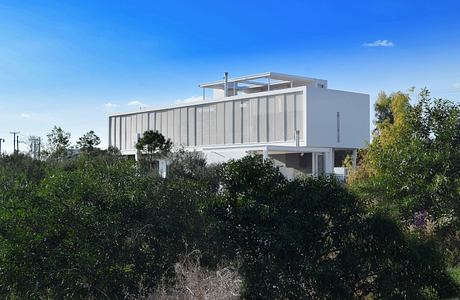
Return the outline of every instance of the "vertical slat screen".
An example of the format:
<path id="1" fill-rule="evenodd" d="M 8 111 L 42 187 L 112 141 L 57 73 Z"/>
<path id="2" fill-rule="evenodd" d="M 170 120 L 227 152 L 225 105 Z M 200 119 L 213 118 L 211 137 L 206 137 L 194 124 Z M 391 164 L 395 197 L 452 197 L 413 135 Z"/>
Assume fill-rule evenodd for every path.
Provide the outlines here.
<path id="1" fill-rule="evenodd" d="M 204 103 L 199 105 L 184 107 L 119 116 L 110 117 L 110 144 L 122 150 L 134 150 L 138 134 L 142 134 L 147 130 L 157 130 L 170 139 L 177 145 L 190 146 L 234 144 L 248 144 L 274 142 L 295 142 L 295 131 L 299 129 L 301 140 L 304 134 L 305 104 L 303 92 L 296 92 L 263 97 L 259 97 L 214 103 Z"/>

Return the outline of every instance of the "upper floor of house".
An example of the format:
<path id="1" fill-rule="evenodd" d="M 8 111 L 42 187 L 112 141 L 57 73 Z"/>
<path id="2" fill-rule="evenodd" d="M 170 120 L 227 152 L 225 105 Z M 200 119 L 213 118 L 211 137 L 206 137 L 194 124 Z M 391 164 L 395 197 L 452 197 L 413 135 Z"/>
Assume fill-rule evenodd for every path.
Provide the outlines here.
<path id="1" fill-rule="evenodd" d="M 145 109 L 133 112 L 113 114 L 109 117 L 109 145 L 117 147 L 125 154 L 134 154 L 136 141 L 146 130 L 157 130 L 172 140 L 176 146 L 190 147 L 198 149 L 206 147 L 239 147 L 251 145 L 293 145 L 313 147 L 360 148 L 369 140 L 370 132 L 369 107 L 369 96 L 365 94 L 329 89 L 327 80 L 269 72 L 261 74 L 230 78 L 227 73 L 221 80 L 198 85 L 203 89 L 203 100 L 190 103 L 182 103 L 155 109 Z"/>

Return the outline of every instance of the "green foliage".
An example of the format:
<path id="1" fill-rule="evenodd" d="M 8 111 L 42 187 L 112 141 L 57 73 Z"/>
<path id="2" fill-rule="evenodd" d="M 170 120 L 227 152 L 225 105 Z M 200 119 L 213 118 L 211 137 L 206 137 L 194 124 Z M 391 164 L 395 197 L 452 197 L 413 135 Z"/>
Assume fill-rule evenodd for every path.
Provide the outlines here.
<path id="1" fill-rule="evenodd" d="M 82 152 L 86 152 L 88 153 L 93 152 L 100 143 L 101 142 L 99 137 L 95 134 L 93 130 L 91 130 L 83 135 L 77 142 L 77 145 Z"/>
<path id="2" fill-rule="evenodd" d="M 221 165 L 208 165 L 204 156 L 201 152 L 193 151 L 187 151 L 183 149 L 178 149 L 178 150 L 169 154 L 168 158 L 170 161 L 168 172 L 168 177 L 172 179 L 181 178 L 196 181 L 201 183 L 207 185 L 210 190 L 217 191 L 220 183 L 219 178 L 219 172 L 221 168 Z"/>
<path id="3" fill-rule="evenodd" d="M 16 192 L 3 197 L 0 208 L 0 291 L 3 296 L 14 295 L 20 298 L 86 298 L 92 296 L 98 298 L 121 298 L 125 292 L 133 292 L 141 281 L 155 285 L 164 275 L 173 274 L 172 266 L 185 251 L 187 246 L 192 247 L 204 231 L 197 203 L 200 199 L 209 198 L 206 188 L 189 180 L 166 180 L 141 173 L 132 162 L 114 159 L 83 157 L 74 161 L 72 167 L 66 169 L 55 167 L 39 182 L 32 189 L 29 180 L 17 187 Z"/>
<path id="4" fill-rule="evenodd" d="M 143 136 L 139 140 L 136 145 L 136 147 L 138 150 L 146 152 L 149 156 L 154 156 L 157 158 L 165 157 L 170 151 L 172 147 L 172 143 L 170 139 L 166 139 L 161 133 L 156 130 L 150 130 L 145 132 L 144 132 Z"/>
<path id="5" fill-rule="evenodd" d="M 139 156 L 138 156 L 141 168 L 144 170 L 155 173 L 159 172 L 158 171 L 158 159 L 165 159 L 170 153 L 173 144 L 171 140 L 164 137 L 161 133 L 156 130 L 151 130 L 144 132 L 143 136 L 136 142 L 136 148 L 139 152 L 138 151 Z"/>
<path id="6" fill-rule="evenodd" d="M 121 298 L 138 290 L 139 282 L 147 289 L 157 286 L 164 278 L 168 282 L 174 276 L 174 264 L 190 250 L 197 249 L 203 254 L 201 263 L 209 269 L 228 259 L 240 262 L 246 297 L 250 299 L 436 299 L 454 295 L 458 289 L 447 273 L 443 256 L 437 250 L 437 246 L 427 231 L 432 217 L 447 222 L 445 229 L 452 229 L 455 219 L 437 217 L 455 211 L 455 176 L 458 169 L 455 145 L 457 136 L 457 121 L 452 104 L 435 101 L 411 107 L 405 94 L 395 94 L 391 101 L 392 122 L 383 121 L 374 143 L 359 155 L 362 159 L 361 169 L 354 176 L 353 188 L 372 206 L 370 211 L 356 195 L 331 178 L 307 178 L 289 181 L 270 162 L 251 156 L 219 166 L 208 165 L 202 154 L 180 150 L 170 153 L 171 143 L 158 134 L 145 135 L 143 150 L 150 159 L 167 158 L 170 162 L 168 179 L 160 178 L 140 164 L 122 157 L 117 149 L 83 151 L 80 155 L 40 161 L 21 155 L 0 157 L 0 296 L 4 298 Z M 410 206 L 401 204 L 394 199 L 413 199 L 424 205 L 412 207 L 429 209 L 430 215 L 423 214 L 425 231 L 414 230 L 406 233 L 393 216 L 405 216 L 412 221 Z M 458 245 L 454 238 L 442 240 L 452 250 Z M 442 161 L 441 156 L 447 153 L 454 163 Z M 431 170 L 418 166 L 415 162 L 428 163 Z M 398 184 L 413 185 L 409 193 Z M 416 149 L 421 156 L 411 154 Z M 417 189 L 429 194 L 422 196 Z"/>
<path id="7" fill-rule="evenodd" d="M 459 286 L 460 284 L 460 267 L 455 267 L 457 268 L 451 268 L 448 270 L 450 275 L 451 275 L 452 278 L 456 281 Z"/>
<path id="8" fill-rule="evenodd" d="M 394 94 L 391 106 L 391 113 L 394 117 L 394 123 L 382 123 L 378 125 L 379 131 L 368 148 L 357 173 L 352 175 L 351 187 L 375 209 L 390 212 L 408 228 L 414 228 L 428 233 L 433 232 L 437 238 L 441 240 L 445 251 L 451 254 L 452 263 L 460 263 L 460 253 L 458 246 L 460 239 L 460 206 L 458 201 L 460 194 L 460 106 L 447 100 L 430 98 L 428 90 L 421 90 L 418 103 L 410 106 L 408 96 L 400 93 Z M 426 216 L 424 221 L 417 225 L 414 220 L 421 212 Z M 428 222 L 432 222 L 433 229 L 428 228 Z"/>
<path id="9" fill-rule="evenodd" d="M 70 147 L 70 140 L 71 134 L 65 131 L 60 127 L 54 126 L 53 130 L 47 135 L 48 142 L 47 147 L 43 154 L 44 154 L 50 158 L 54 158 L 61 159 L 68 156 L 68 151 Z"/>
<path id="10" fill-rule="evenodd" d="M 378 129 L 381 124 L 388 123 L 392 124 L 394 122 L 394 118 L 391 109 L 391 105 L 393 98 L 394 95 L 390 96 L 387 96 L 384 92 L 380 92 L 374 106 L 375 115 L 375 119 L 374 123 L 378 126 L 376 126 L 377 131 Z"/>
<path id="11" fill-rule="evenodd" d="M 0 203 L 5 203 L 13 197 L 28 197 L 31 192 L 35 189 L 37 184 L 46 176 L 46 171 L 47 167 L 43 161 L 34 160 L 28 156 L 19 153 L 9 156 L 0 155 Z"/>
<path id="12" fill-rule="evenodd" d="M 269 162 L 263 162 L 260 157 L 246 157 L 238 161 L 231 161 L 224 167 L 222 195 L 211 208 L 216 229 L 224 238 L 223 242 L 230 257 L 232 252 L 241 258 L 246 297 L 252 299 L 347 299 L 371 297 L 389 299 L 423 299 L 427 289 L 443 295 L 455 293 L 456 288 L 446 274 L 443 259 L 431 244 L 415 237 L 407 239 L 400 228 L 390 219 L 381 215 L 368 215 L 357 199 L 332 178 L 308 178 L 301 180 L 289 181 Z"/>

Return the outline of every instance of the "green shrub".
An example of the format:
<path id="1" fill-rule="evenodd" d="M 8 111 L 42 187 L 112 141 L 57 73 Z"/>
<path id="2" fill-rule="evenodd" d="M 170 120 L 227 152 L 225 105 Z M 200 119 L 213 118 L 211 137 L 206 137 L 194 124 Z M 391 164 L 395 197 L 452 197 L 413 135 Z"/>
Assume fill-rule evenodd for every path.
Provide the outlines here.
<path id="1" fill-rule="evenodd" d="M 155 285 L 164 276 L 173 275 L 172 266 L 188 246 L 192 247 L 204 231 L 197 203 L 200 199 L 209 198 L 206 188 L 190 180 L 166 180 L 141 173 L 132 162 L 120 160 L 109 162 L 99 159 L 93 160 L 88 157 L 74 163 L 72 167 L 67 169 L 55 167 L 33 188 L 22 184 L 16 189 L 27 193 L 10 194 L 2 199 L 0 211 L 0 292 L 4 295 L 15 295 L 21 298 L 54 298 L 121 297 L 124 293 L 134 291 L 141 280 Z"/>
<path id="2" fill-rule="evenodd" d="M 246 297 L 252 299 L 346 299 L 370 297 L 389 299 L 423 299 L 430 289 L 443 296 L 454 294 L 457 290 L 446 273 L 443 259 L 432 244 L 414 237 L 407 238 L 394 222 L 382 215 L 368 215 L 357 199 L 332 178 L 309 178 L 291 181 L 286 180 L 271 162 L 263 162 L 260 157 L 246 157 L 238 161 L 231 161 L 225 166 L 223 174 L 223 192 L 211 208 L 216 232 L 220 232 L 225 250 L 228 254 L 235 253 L 242 259 L 241 271 L 244 278 Z"/>
<path id="3" fill-rule="evenodd" d="M 219 166 L 207 166 L 205 160 L 195 153 L 178 153 L 172 156 L 169 179 L 162 179 L 133 162 L 102 150 L 64 160 L 40 162 L 19 156 L 1 158 L 0 163 L 0 291 L 1 297 L 32 298 L 120 298 L 137 292 L 139 283 L 150 289 L 164 282 L 166 287 L 174 283 L 174 264 L 190 250 L 197 249 L 203 254 L 201 261 L 204 268 L 211 271 L 223 260 L 234 259 L 241 262 L 240 274 L 244 279 L 245 296 L 250 299 L 296 299 L 300 298 L 323 299 L 378 298 L 389 299 L 432 299 L 454 295 L 458 289 L 446 272 L 443 256 L 438 253 L 434 244 L 424 235 L 406 235 L 397 224 L 384 214 L 370 214 L 357 198 L 332 178 L 309 178 L 287 181 L 274 166 L 258 157 L 248 157 Z"/>

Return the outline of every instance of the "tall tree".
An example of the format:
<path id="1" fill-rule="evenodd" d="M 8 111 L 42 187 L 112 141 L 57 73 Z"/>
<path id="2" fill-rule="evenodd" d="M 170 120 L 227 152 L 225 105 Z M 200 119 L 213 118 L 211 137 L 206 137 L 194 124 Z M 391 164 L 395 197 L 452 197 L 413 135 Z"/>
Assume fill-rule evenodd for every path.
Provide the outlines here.
<path id="1" fill-rule="evenodd" d="M 171 150 L 173 145 L 171 140 L 164 137 L 161 133 L 157 131 L 150 130 L 145 132 L 136 144 L 136 149 L 140 151 L 141 155 L 141 161 L 146 162 L 149 169 L 153 169 L 156 164 L 158 159 L 165 158 L 169 154 Z"/>
<path id="2" fill-rule="evenodd" d="M 67 155 L 68 151 L 70 147 L 70 140 L 71 134 L 65 131 L 60 127 L 54 126 L 53 130 L 47 135 L 48 141 L 46 153 L 49 157 L 56 158 L 61 158 Z"/>
<path id="3" fill-rule="evenodd" d="M 377 99 L 374 106 L 375 114 L 375 124 L 381 124 L 385 122 L 393 123 L 393 116 L 391 110 L 391 105 L 393 98 L 392 96 L 388 96 L 385 92 L 381 91 L 378 95 Z"/>
<path id="4" fill-rule="evenodd" d="M 395 120 L 394 109 L 396 105 L 402 105 L 407 107 L 409 104 L 409 93 L 397 92 L 393 93 L 388 96 L 385 92 L 381 91 L 378 95 L 377 99 L 374 106 L 375 116 L 374 125 L 375 123 L 374 135 L 379 135 L 383 128 L 388 126 L 394 124 Z M 409 92 L 413 92 L 410 89 Z"/>
<path id="5" fill-rule="evenodd" d="M 143 136 L 139 140 L 136 145 L 137 149 L 146 153 L 151 156 L 159 158 L 164 157 L 169 153 L 172 147 L 172 143 L 170 139 L 166 139 L 164 135 L 157 131 L 150 130 L 145 132 L 144 132 Z"/>
<path id="6" fill-rule="evenodd" d="M 93 130 L 91 130 L 83 135 L 77 142 L 77 145 L 82 152 L 90 152 L 94 151 L 101 141 L 99 137 L 95 134 Z"/>
<path id="7" fill-rule="evenodd" d="M 422 90 L 416 105 L 410 105 L 408 95 L 401 93 L 395 93 L 391 101 L 390 110 L 394 122 L 377 123 L 378 131 L 365 153 L 364 158 L 356 173 L 350 177 L 350 186 L 363 196 L 375 209 L 389 211 L 408 228 L 418 228 L 427 232 L 428 223 L 432 228 L 428 231 L 433 233 L 445 243 L 444 248 L 450 252 L 453 260 L 460 263 L 460 252 L 454 244 L 460 243 L 460 206 L 459 201 L 460 179 L 460 105 L 447 100 L 431 98 L 428 90 Z"/>

